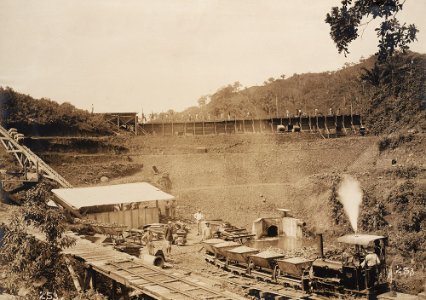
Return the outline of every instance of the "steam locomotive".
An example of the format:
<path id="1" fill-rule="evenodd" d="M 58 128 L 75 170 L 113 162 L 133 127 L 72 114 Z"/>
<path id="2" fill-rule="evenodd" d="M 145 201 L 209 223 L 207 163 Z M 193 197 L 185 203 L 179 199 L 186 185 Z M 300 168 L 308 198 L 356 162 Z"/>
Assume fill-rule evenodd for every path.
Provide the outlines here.
<path id="1" fill-rule="evenodd" d="M 251 277 L 260 280 L 281 285 L 285 287 L 291 287 L 305 293 L 313 293 L 334 296 L 348 295 L 366 297 L 373 300 L 380 293 L 387 291 L 388 287 L 387 281 L 386 252 L 387 238 L 382 236 L 363 234 L 344 235 L 337 240 L 346 248 L 339 260 L 332 260 L 324 258 L 323 252 L 322 235 L 319 235 L 319 258 L 312 260 L 302 257 L 286 257 L 282 254 L 269 250 L 263 251 L 243 245 L 233 241 L 227 241 L 220 239 L 210 239 L 203 242 L 203 246 L 206 251 L 206 261 L 239 275 Z M 374 265 L 369 265 L 366 261 L 367 254 L 376 258 Z"/>

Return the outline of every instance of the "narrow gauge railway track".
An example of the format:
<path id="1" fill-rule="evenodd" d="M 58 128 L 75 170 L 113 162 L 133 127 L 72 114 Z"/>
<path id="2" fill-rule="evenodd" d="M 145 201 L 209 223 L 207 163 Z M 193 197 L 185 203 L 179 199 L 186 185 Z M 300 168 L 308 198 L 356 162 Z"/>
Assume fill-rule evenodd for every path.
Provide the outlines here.
<path id="1" fill-rule="evenodd" d="M 252 272 L 252 276 L 248 276 L 242 268 L 231 266 L 227 266 L 227 269 L 224 269 L 224 261 L 217 261 L 213 265 L 211 261 L 207 263 L 207 268 L 203 269 L 203 271 L 209 273 L 216 279 L 233 286 L 238 289 L 243 289 L 247 295 L 253 299 L 281 300 L 292 299 L 317 300 L 323 300 L 328 298 L 326 298 L 316 294 L 308 293 L 293 288 L 289 286 L 285 288 L 282 281 L 272 282 L 270 275 L 259 272 Z"/>

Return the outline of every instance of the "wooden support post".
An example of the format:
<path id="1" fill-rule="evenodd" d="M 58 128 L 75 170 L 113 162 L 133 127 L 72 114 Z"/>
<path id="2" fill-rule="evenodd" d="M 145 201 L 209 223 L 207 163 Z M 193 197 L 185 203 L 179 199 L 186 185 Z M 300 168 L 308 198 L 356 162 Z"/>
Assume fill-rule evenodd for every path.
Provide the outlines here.
<path id="1" fill-rule="evenodd" d="M 237 121 L 235 117 L 234 119 L 234 132 L 236 135 L 237 131 Z"/>
<path id="2" fill-rule="evenodd" d="M 187 129 L 187 124 L 185 120 L 184 125 L 184 134 L 186 137 L 187 131 L 186 133 Z"/>
<path id="3" fill-rule="evenodd" d="M 205 129 L 204 122 L 204 118 L 202 121 L 202 134 L 205 135 Z"/>
<path id="4" fill-rule="evenodd" d="M 255 133 L 255 128 L 254 119 L 252 119 L 252 132 Z"/>
<path id="5" fill-rule="evenodd" d="M 195 119 L 193 122 L 193 135 L 195 136 L 196 135 L 195 126 Z"/>
<path id="6" fill-rule="evenodd" d="M 117 115 L 117 130 L 119 130 L 120 126 L 120 117 L 121 116 Z"/>
<path id="7" fill-rule="evenodd" d="M 117 299 L 116 294 L 117 284 L 115 280 L 113 280 L 112 283 L 112 288 L 110 294 L 110 299 L 115 300 Z"/>
<path id="8" fill-rule="evenodd" d="M 174 135 L 174 123 L 172 118 L 171 129 L 171 133 L 173 137 Z"/>
<path id="9" fill-rule="evenodd" d="M 139 116 L 135 115 L 135 130 L 134 131 L 135 135 L 138 135 L 138 117 Z"/>
<path id="10" fill-rule="evenodd" d="M 214 127 L 215 133 L 217 136 L 217 129 L 216 122 L 214 119 Z"/>
<path id="11" fill-rule="evenodd" d="M 90 267 L 91 279 L 91 288 L 95 290 L 97 289 L 97 275 L 96 271 L 91 268 Z"/>
<path id="12" fill-rule="evenodd" d="M 94 280 L 95 272 L 90 265 L 89 267 L 85 269 L 84 281 L 83 282 L 83 288 L 82 286 L 83 291 L 85 291 L 89 289 L 94 289 L 95 284 Z"/>
<path id="13" fill-rule="evenodd" d="M 318 131 L 320 131 L 318 117 L 316 114 L 316 126 Z"/>
<path id="14" fill-rule="evenodd" d="M 121 285 L 122 295 L 122 296 L 124 300 L 128 300 L 130 299 L 129 294 L 129 288 L 124 285 Z"/>
<path id="15" fill-rule="evenodd" d="M 345 126 L 344 115 L 342 115 L 342 127 L 345 134 L 346 135 L 347 135 L 347 131 Z"/>
<path id="16" fill-rule="evenodd" d="M 162 119 L 162 134 L 164 137 L 165 133 L 164 122 Z"/>
<path id="17" fill-rule="evenodd" d="M 324 121 L 325 129 L 327 134 L 327 138 L 331 137 L 330 136 L 330 134 L 327 123 L 327 116 L 324 116 Z"/>
<path id="18" fill-rule="evenodd" d="M 245 132 L 245 118 L 242 119 L 243 129 L 244 134 Z"/>
<path id="19" fill-rule="evenodd" d="M 75 287 L 78 292 L 81 292 L 82 290 L 77 276 L 71 264 L 70 260 L 66 257 L 65 256 L 65 261 L 68 269 L 70 273 L 72 279 Z"/>
<path id="20" fill-rule="evenodd" d="M 225 135 L 227 132 L 227 121 L 225 119 Z"/>
<path id="21" fill-rule="evenodd" d="M 271 132 L 274 133 L 273 124 L 273 119 L 271 116 Z"/>

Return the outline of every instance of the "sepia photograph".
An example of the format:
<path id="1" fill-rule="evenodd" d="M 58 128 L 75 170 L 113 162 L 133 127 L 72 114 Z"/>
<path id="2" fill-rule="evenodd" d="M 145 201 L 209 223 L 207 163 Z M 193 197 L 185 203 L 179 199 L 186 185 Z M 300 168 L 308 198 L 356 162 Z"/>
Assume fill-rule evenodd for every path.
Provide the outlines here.
<path id="1" fill-rule="evenodd" d="M 343 299 L 426 300 L 426 0 L 0 0 L 0 300 L 232 300 Z"/>

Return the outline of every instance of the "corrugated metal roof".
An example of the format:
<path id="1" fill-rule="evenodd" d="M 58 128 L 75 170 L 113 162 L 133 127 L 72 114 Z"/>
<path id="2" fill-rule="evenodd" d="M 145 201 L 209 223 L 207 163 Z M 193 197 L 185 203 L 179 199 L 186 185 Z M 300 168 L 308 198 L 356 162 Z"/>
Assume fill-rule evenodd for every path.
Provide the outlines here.
<path id="1" fill-rule="evenodd" d="M 88 187 L 53 189 L 52 191 L 59 199 L 71 205 L 77 209 L 84 207 L 121 204 L 134 203 L 158 200 L 160 201 L 169 200 L 174 200 L 176 197 L 164 192 L 148 183 L 144 182 L 139 183 L 135 183 L 112 185 Z"/>
<path id="2" fill-rule="evenodd" d="M 342 243 L 358 245 L 367 246 L 372 242 L 376 240 L 383 239 L 386 237 L 382 236 L 374 235 L 362 234 L 353 234 L 349 235 L 346 235 L 339 238 L 337 240 Z"/>

